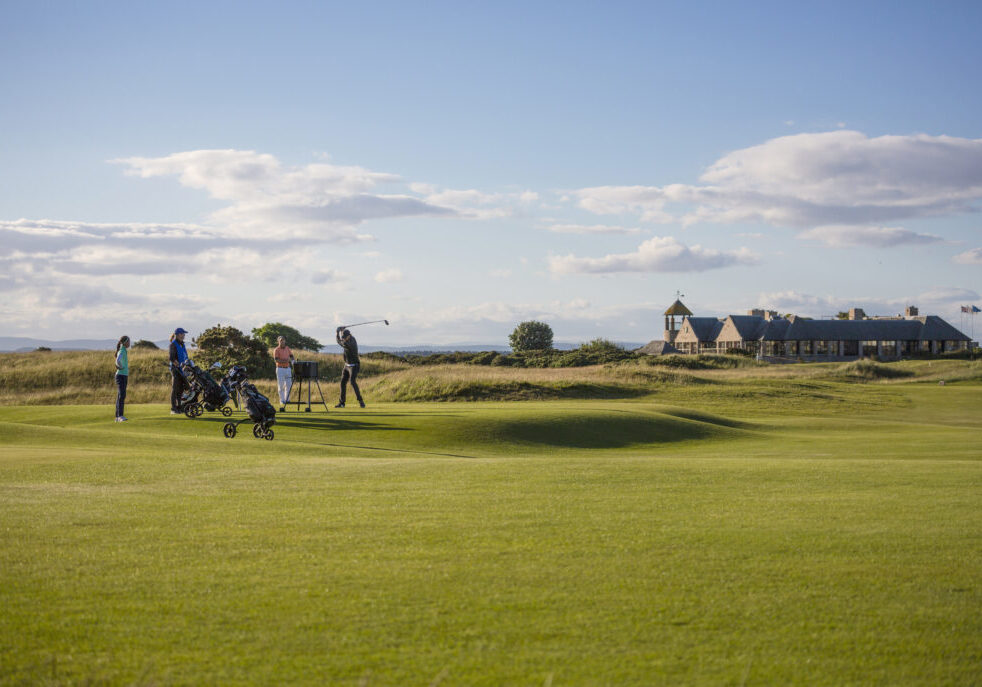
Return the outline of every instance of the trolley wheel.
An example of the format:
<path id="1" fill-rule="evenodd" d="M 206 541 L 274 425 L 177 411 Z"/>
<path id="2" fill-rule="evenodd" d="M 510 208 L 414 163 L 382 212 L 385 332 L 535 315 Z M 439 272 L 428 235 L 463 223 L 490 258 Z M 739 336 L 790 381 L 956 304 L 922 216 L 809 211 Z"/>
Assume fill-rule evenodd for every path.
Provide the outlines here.
<path id="1" fill-rule="evenodd" d="M 203 415 L 204 411 L 202 404 L 198 403 L 194 404 L 194 409 L 195 417 L 199 417 Z"/>
<path id="2" fill-rule="evenodd" d="M 189 418 L 193 419 L 195 416 L 194 404 L 189 404 L 184 407 L 184 414 Z"/>
<path id="3" fill-rule="evenodd" d="M 264 435 L 264 439 L 271 441 L 274 439 L 274 431 L 271 429 L 267 429 Z"/>
<path id="4" fill-rule="evenodd" d="M 224 425 L 223 429 L 223 433 L 226 438 L 232 438 L 236 437 L 237 429 L 234 423 L 229 422 Z"/>
<path id="5" fill-rule="evenodd" d="M 255 438 L 263 438 L 265 431 L 260 424 L 253 424 L 253 434 Z"/>
<path id="6" fill-rule="evenodd" d="M 232 414 L 232 410 L 229 406 L 225 406 L 220 409 L 221 414 L 226 417 L 230 417 Z"/>

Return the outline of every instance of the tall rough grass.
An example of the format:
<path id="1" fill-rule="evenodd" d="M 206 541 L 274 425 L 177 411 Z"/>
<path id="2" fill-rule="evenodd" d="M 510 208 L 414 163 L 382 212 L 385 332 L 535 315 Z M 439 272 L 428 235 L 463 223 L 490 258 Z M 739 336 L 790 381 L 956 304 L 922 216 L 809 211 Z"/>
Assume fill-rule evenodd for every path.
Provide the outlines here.
<path id="1" fill-rule="evenodd" d="M 870 361 L 772 366 L 733 356 L 671 356 L 634 359 L 584 367 L 562 368 L 523 368 L 467 364 L 416 366 L 394 357 L 364 357 L 359 381 L 368 401 L 412 402 L 586 398 L 631 398 L 649 395 L 681 401 L 721 394 L 731 398 L 774 399 L 797 394 L 811 397 L 829 393 L 823 385 L 849 382 L 891 384 L 919 381 L 982 382 L 982 361 L 941 359 L 882 363 Z M 111 350 L 78 352 L 43 352 L 0 354 L 0 405 L 33 404 L 111 404 L 115 396 L 113 357 Z M 164 351 L 132 351 L 128 403 L 167 403 L 170 395 L 171 379 Z M 333 404 L 344 363 L 338 355 L 303 352 L 297 358 L 318 361 L 324 398 Z M 254 379 L 260 390 L 276 402 L 275 383 L 270 379 Z"/>
<path id="2" fill-rule="evenodd" d="M 70 352 L 37 352 L 0 354 L 0 405 L 29 404 L 67 404 L 112 403 L 116 393 L 114 351 L 74 351 Z M 130 376 L 126 401 L 134 403 L 169 403 L 171 379 L 166 351 L 131 350 L 129 358 Z M 301 352 L 297 357 L 303 360 L 317 360 L 322 386 L 340 381 L 344 363 L 339 355 Z M 366 379 L 393 371 L 409 368 L 406 364 L 388 360 L 364 360 L 360 375 Z M 271 379 L 253 379 L 262 391 L 274 399 L 275 384 Z"/>

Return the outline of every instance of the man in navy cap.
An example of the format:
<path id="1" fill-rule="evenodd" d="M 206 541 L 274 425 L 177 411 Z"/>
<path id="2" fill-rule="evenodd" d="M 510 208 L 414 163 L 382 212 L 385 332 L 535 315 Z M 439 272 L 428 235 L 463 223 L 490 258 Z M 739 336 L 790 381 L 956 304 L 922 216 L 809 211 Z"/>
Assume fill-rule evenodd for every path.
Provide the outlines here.
<path id="1" fill-rule="evenodd" d="M 189 358 L 184 343 L 186 332 L 183 328 L 178 327 L 170 339 L 169 353 L 170 367 L 172 375 L 171 414 L 180 414 L 180 399 L 183 392 L 188 386 L 180 365 Z"/>

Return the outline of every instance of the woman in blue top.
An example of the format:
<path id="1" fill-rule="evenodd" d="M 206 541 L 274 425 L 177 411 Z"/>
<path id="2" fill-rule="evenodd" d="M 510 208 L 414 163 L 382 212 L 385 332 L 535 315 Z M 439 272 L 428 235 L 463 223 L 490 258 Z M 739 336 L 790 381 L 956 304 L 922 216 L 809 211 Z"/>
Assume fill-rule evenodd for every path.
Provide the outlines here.
<path id="1" fill-rule="evenodd" d="M 170 367 L 172 375 L 171 414 L 181 414 L 180 399 L 183 392 L 188 386 L 180 365 L 187 360 L 188 356 L 184 342 L 186 331 L 182 328 L 178 327 L 170 339 L 169 353 Z"/>
<path id="2" fill-rule="evenodd" d="M 123 414 L 127 388 L 128 376 L 128 349 L 130 345 L 130 338 L 124 335 L 119 340 L 116 346 L 115 368 L 116 366 L 115 381 L 117 388 L 117 395 L 115 413 L 116 413 L 115 422 L 124 422 L 128 420 Z"/>

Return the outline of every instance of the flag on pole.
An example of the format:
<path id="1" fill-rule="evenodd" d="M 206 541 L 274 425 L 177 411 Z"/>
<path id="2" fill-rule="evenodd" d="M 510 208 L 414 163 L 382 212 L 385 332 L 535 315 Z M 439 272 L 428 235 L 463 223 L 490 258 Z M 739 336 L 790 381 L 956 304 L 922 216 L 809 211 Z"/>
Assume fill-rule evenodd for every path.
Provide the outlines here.
<path id="1" fill-rule="evenodd" d="M 977 306 L 973 305 L 972 304 L 970 312 L 974 314 L 975 313 L 977 313 L 982 312 Z"/>
<path id="2" fill-rule="evenodd" d="M 961 312 L 964 313 L 968 313 L 972 312 L 971 307 L 975 307 L 973 306 L 967 306 L 963 305 L 962 307 L 961 305 Z"/>

